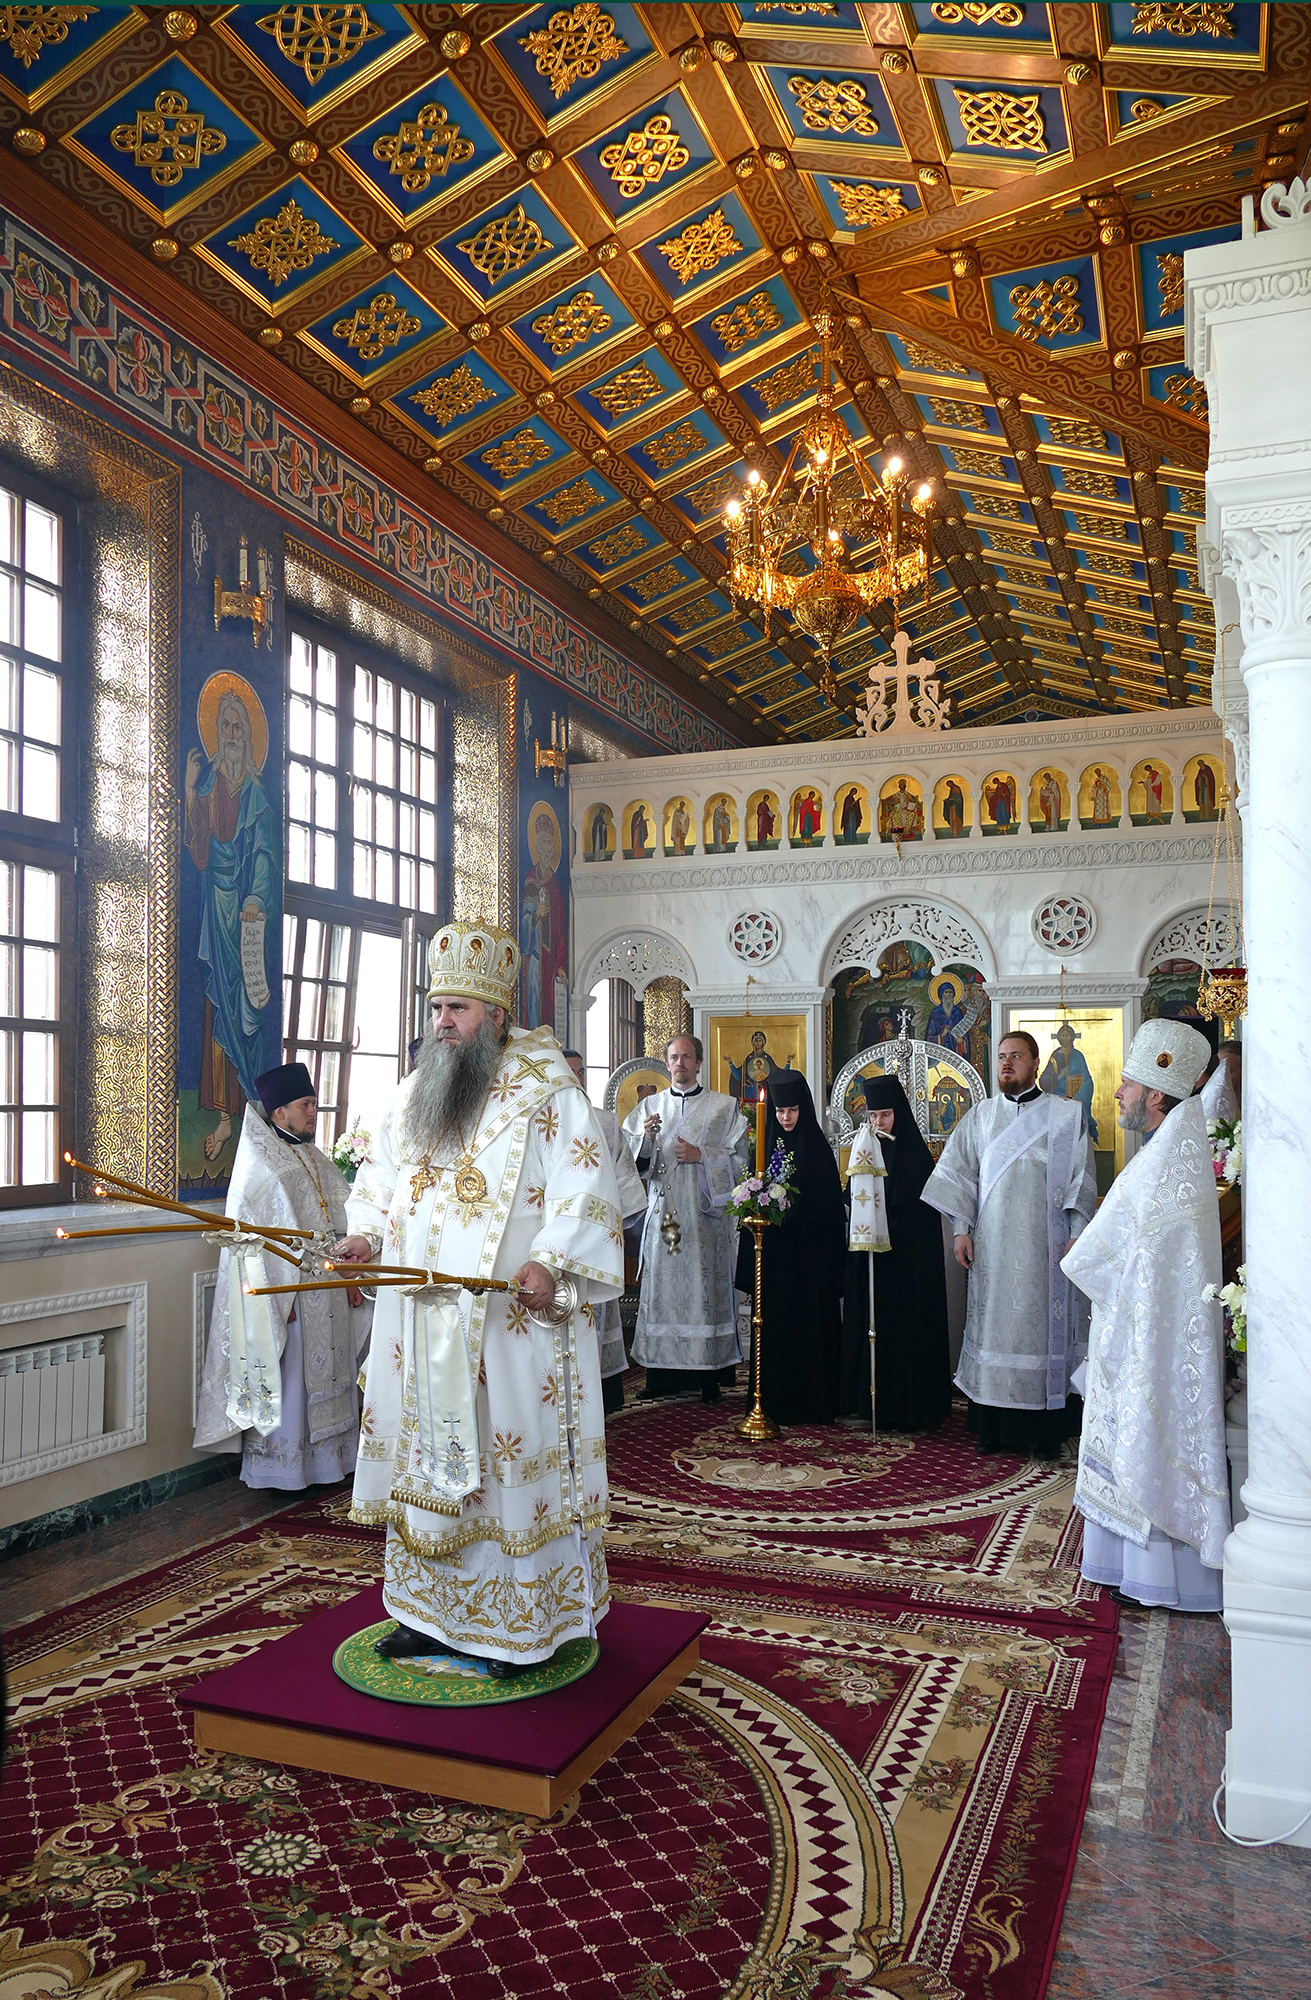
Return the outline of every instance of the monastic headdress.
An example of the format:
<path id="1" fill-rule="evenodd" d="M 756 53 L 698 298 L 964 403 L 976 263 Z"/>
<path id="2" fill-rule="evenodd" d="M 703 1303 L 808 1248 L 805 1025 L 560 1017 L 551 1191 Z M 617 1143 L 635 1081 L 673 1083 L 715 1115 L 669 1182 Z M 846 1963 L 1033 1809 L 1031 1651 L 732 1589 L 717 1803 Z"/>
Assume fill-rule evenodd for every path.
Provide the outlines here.
<path id="1" fill-rule="evenodd" d="M 1136 1034 L 1122 1068 L 1123 1077 L 1175 1098 L 1188 1098 L 1211 1060 L 1211 1049 L 1205 1037 L 1183 1021 L 1158 1016 L 1145 1022 Z"/>
<path id="2" fill-rule="evenodd" d="M 453 921 L 443 926 L 432 939 L 428 952 L 429 998 L 439 995 L 459 995 L 475 998 L 513 1013 L 522 955 L 513 937 L 492 925 Z"/>

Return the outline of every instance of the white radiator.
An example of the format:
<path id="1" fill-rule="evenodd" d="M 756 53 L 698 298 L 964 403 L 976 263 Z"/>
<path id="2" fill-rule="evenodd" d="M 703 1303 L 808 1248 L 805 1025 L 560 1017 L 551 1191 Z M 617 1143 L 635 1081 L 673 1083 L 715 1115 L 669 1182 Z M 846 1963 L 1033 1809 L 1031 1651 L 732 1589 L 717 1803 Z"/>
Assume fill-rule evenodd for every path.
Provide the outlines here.
<path id="1" fill-rule="evenodd" d="M 104 1429 L 105 1373 L 104 1334 L 96 1334 L 77 1339 L 0 1352 L 0 1462 L 6 1465 L 69 1444 L 101 1436 Z"/>

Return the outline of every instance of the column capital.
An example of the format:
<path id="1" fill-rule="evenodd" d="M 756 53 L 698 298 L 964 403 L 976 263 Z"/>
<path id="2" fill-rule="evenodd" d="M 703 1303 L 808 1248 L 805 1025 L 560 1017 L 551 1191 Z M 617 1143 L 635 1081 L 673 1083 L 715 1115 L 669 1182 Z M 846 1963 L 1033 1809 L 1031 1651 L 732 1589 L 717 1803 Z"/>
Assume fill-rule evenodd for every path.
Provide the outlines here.
<path id="1" fill-rule="evenodd" d="M 1311 497 L 1277 500 L 1222 508 L 1222 550 L 1224 565 L 1236 582 L 1244 650 L 1241 670 L 1245 681 L 1253 671 L 1272 666 L 1311 662 Z"/>

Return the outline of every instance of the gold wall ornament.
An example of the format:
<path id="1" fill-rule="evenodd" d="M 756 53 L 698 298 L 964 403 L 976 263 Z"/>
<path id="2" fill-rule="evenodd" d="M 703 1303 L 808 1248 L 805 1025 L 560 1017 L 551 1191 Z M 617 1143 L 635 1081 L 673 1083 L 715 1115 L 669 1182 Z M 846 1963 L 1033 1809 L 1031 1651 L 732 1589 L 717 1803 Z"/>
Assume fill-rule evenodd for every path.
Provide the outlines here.
<path id="1" fill-rule="evenodd" d="M 262 217 L 253 229 L 229 241 L 229 247 L 242 251 L 255 268 L 264 272 L 275 290 L 294 273 L 308 269 L 315 259 L 328 254 L 338 247 L 337 241 L 324 234 L 317 220 L 305 216 L 295 199 L 290 199 L 274 217 Z"/>
<path id="2" fill-rule="evenodd" d="M 1165 32 L 1181 38 L 1203 35 L 1214 38 L 1233 38 L 1232 0 L 1175 0 L 1170 4 L 1141 4 L 1135 7 L 1132 31 L 1135 35 Z"/>
<path id="3" fill-rule="evenodd" d="M 1029 535 L 1016 535 L 997 530 L 989 530 L 990 541 L 993 548 L 1001 555 L 1033 557 L 1035 553 L 1033 537 L 1037 530 L 1031 531 Z"/>
<path id="4" fill-rule="evenodd" d="M 257 336 L 259 343 L 263 346 L 270 349 L 280 345 L 284 337 L 283 329 L 275 325 L 267 325 L 262 328 Z"/>
<path id="5" fill-rule="evenodd" d="M 644 444 L 642 449 L 660 471 L 666 471 L 683 462 L 686 458 L 707 447 L 709 442 L 692 419 L 688 419 L 656 438 Z"/>
<path id="6" fill-rule="evenodd" d="M 1140 98 L 1133 101 L 1129 108 L 1130 119 L 1136 123 L 1150 122 L 1162 115 L 1163 107 L 1155 101 L 1148 98 Z"/>
<path id="7" fill-rule="evenodd" d="M 666 113 L 650 117 L 640 131 L 629 133 L 623 142 L 611 144 L 601 151 L 600 160 L 625 198 L 633 199 L 659 183 L 665 175 L 676 173 L 688 164 L 690 155 Z"/>
<path id="8" fill-rule="evenodd" d="M 359 417 L 365 414 L 373 407 L 371 398 L 367 395 L 362 394 L 351 398 L 348 405 L 351 412 Z"/>
<path id="9" fill-rule="evenodd" d="M 1023 521 L 1023 514 L 1020 502 L 1008 496 L 1000 496 L 983 493 L 976 496 L 976 511 L 982 515 L 1016 521 Z M 954 455 L 959 459 L 961 455 L 958 450 Z"/>
<path id="10" fill-rule="evenodd" d="M 903 335 L 901 343 L 912 366 L 931 372 L 967 377 L 973 372 L 969 365 L 945 356 L 915 340 Z"/>
<path id="11" fill-rule="evenodd" d="M 273 37 L 283 58 L 290 64 L 301 69 L 309 85 L 316 86 L 330 69 L 351 62 L 368 42 L 383 35 L 381 26 L 371 21 L 364 5 L 286 5 L 258 19 L 257 28 Z"/>
<path id="12" fill-rule="evenodd" d="M 816 357 L 813 350 L 807 350 L 749 385 L 760 398 L 770 414 L 783 405 L 794 401 L 807 394 L 814 387 L 817 378 Z"/>
<path id="13" fill-rule="evenodd" d="M 553 448 L 550 443 L 538 437 L 531 429 L 525 428 L 503 442 L 481 454 L 481 462 L 489 467 L 502 478 L 513 478 L 535 465 L 549 461 Z"/>
<path id="14" fill-rule="evenodd" d="M 682 286 L 701 273 L 714 270 L 723 259 L 740 251 L 743 247 L 720 207 L 703 219 L 689 224 L 680 234 L 661 243 L 659 247 Z"/>
<path id="15" fill-rule="evenodd" d="M 533 56 L 537 73 L 549 80 L 554 98 L 559 99 L 578 82 L 595 80 L 603 64 L 628 53 L 628 45 L 616 31 L 613 17 L 602 12 L 595 0 L 582 0 L 578 6 L 553 15 L 545 26 L 520 39 L 520 46 Z"/>
<path id="16" fill-rule="evenodd" d="M 546 237 L 537 222 L 528 216 L 522 204 L 518 203 L 505 217 L 489 219 L 471 238 L 459 240 L 458 247 L 492 286 L 524 266 L 541 252 L 555 247 Z"/>
<path id="17" fill-rule="evenodd" d="M 1016 336 L 1031 343 L 1042 337 L 1052 338 L 1082 332 L 1084 324 L 1079 298 L 1078 279 L 1070 273 L 1052 280 L 1041 279 L 1031 286 L 1017 285 L 1009 291 L 1009 301 L 1016 314 Z"/>
<path id="18" fill-rule="evenodd" d="M 0 7 L 0 43 L 6 43 L 13 57 L 27 69 L 44 54 L 47 48 L 56 46 L 67 39 L 70 24 L 83 21 L 100 10 L 96 7 L 77 5 L 17 5 Z"/>
<path id="19" fill-rule="evenodd" d="M 832 179 L 830 185 L 840 205 L 846 222 L 855 227 L 870 227 L 900 219 L 908 214 L 900 188 L 842 183 Z"/>
<path id="20" fill-rule="evenodd" d="M 1078 533 L 1103 539 L 1125 541 L 1129 539 L 1127 523 L 1121 517 L 1084 512 L 1073 512 L 1074 527 Z"/>
<path id="21" fill-rule="evenodd" d="M 1104 551 L 1092 550 L 1085 552 L 1085 559 L 1088 566 L 1114 576 L 1126 579 L 1133 578 L 1133 565 L 1130 559 Z"/>
<path id="22" fill-rule="evenodd" d="M 551 312 L 534 319 L 532 329 L 557 358 L 566 354 L 609 328 L 612 324 L 612 315 L 598 303 L 592 290 L 585 288 Z"/>
<path id="23" fill-rule="evenodd" d="M 601 502 L 602 497 L 585 477 L 535 504 L 558 528 L 574 520 L 582 518 Z"/>
<path id="24" fill-rule="evenodd" d="M 630 587 L 646 604 L 683 586 L 686 581 L 678 562 L 668 561 L 633 581 Z"/>
<path id="25" fill-rule="evenodd" d="M 779 329 L 783 322 L 769 292 L 763 289 L 740 301 L 729 310 L 715 316 L 711 322 L 712 330 L 728 354 L 735 354 L 754 341 Z"/>
<path id="26" fill-rule="evenodd" d="M 351 316 L 334 322 L 332 331 L 335 337 L 343 341 L 364 360 L 375 360 L 402 339 L 420 331 L 421 321 L 398 304 L 394 294 L 384 292 L 375 296 L 366 307 L 358 307 Z"/>
<path id="27" fill-rule="evenodd" d="M 958 399 L 930 396 L 928 399 L 934 420 L 938 423 L 956 428 L 986 433 L 988 427 L 986 411 L 983 405 L 974 402 Z"/>
<path id="28" fill-rule="evenodd" d="M 1191 416 L 1206 419 L 1208 412 L 1206 392 L 1201 382 L 1190 372 L 1180 372 L 1165 376 L 1166 404 Z"/>
<path id="29" fill-rule="evenodd" d="M 799 76 L 788 79 L 788 90 L 796 98 L 804 124 L 809 130 L 830 132 L 836 136 L 876 137 L 879 130 L 878 122 L 868 104 L 866 85 L 855 79 L 835 80 L 826 78 L 814 79 Z"/>
<path id="30" fill-rule="evenodd" d="M 170 40 L 181 42 L 189 41 L 198 31 L 199 23 L 194 16 L 183 10 L 174 9 L 165 14 L 163 23 L 165 31 Z M 49 11 L 65 11 L 59 8 Z"/>
<path id="31" fill-rule="evenodd" d="M 770 12 L 779 12 L 798 19 L 810 15 L 838 17 L 838 8 L 834 0 L 759 0 L 753 11 L 758 15 Z"/>
<path id="32" fill-rule="evenodd" d="M 688 490 L 686 497 L 699 513 L 708 514 L 717 510 L 738 491 L 738 481 L 732 473 L 725 471 L 714 474 Z"/>
<path id="33" fill-rule="evenodd" d="M 1205 488 L 1180 485 L 1177 489 L 1180 509 L 1200 517 L 1205 515 Z"/>
<path id="34" fill-rule="evenodd" d="M 460 416 L 470 414 L 483 403 L 495 399 L 495 392 L 484 385 L 465 362 L 461 362 L 450 374 L 422 390 L 411 393 L 410 400 L 419 405 L 426 415 L 440 426 L 445 426 Z"/>
<path id="35" fill-rule="evenodd" d="M 197 169 L 203 160 L 226 149 L 227 137 L 223 132 L 206 128 L 203 111 L 190 111 L 186 95 L 166 89 L 157 95 L 153 108 L 137 110 L 134 122 L 113 127 L 109 142 L 119 152 L 130 153 L 137 168 L 149 168 L 152 181 L 160 187 L 178 186 L 185 171 Z"/>
<path id="36" fill-rule="evenodd" d="M 1119 497 L 1116 479 L 1111 475 L 1082 468 L 1062 468 L 1064 484 L 1068 491 L 1086 497 L 1112 499 Z"/>
<path id="37" fill-rule="evenodd" d="M 688 632 L 707 622 L 715 615 L 717 608 L 715 597 L 704 595 L 695 600 L 677 608 L 669 614 L 669 621 L 675 625 L 680 632 Z"/>
<path id="38" fill-rule="evenodd" d="M 180 245 L 176 239 L 167 235 L 162 235 L 153 239 L 150 245 L 151 254 L 158 262 L 170 262 L 180 254 Z"/>
<path id="39" fill-rule="evenodd" d="M 933 18 L 942 24 L 953 25 L 967 23 L 973 26 L 994 25 L 1001 28 L 1016 28 L 1023 24 L 1024 7 L 1009 0 L 997 0 L 997 4 L 989 4 L 985 0 L 935 0 L 930 10 Z"/>
<path id="40" fill-rule="evenodd" d="M 961 473 L 975 478 L 1002 479 L 1006 477 L 1005 465 L 1002 457 L 961 446 L 952 445 L 951 449 L 958 469 Z M 989 496 L 987 504 L 992 509 L 997 503 Z"/>
<path id="41" fill-rule="evenodd" d="M 606 383 L 591 391 L 595 401 L 612 416 L 630 415 L 662 392 L 662 385 L 646 363 L 638 363 L 623 370 Z"/>
<path id="42" fill-rule="evenodd" d="M 448 61 L 458 60 L 470 52 L 472 45 L 471 37 L 463 30 L 450 30 L 442 36 L 439 46 L 441 55 Z"/>
<path id="43" fill-rule="evenodd" d="M 1182 253 L 1157 253 L 1156 258 L 1162 311 L 1164 315 L 1172 315 L 1184 311 L 1184 262 Z"/>
<path id="44" fill-rule="evenodd" d="M 45 134 L 35 127 L 20 126 L 13 131 L 12 142 L 15 150 L 26 156 L 37 156 L 45 149 L 47 142 Z"/>
<path id="45" fill-rule="evenodd" d="M 309 138 L 300 138 L 293 141 L 288 148 L 288 156 L 292 164 L 303 167 L 314 164 L 319 156 L 319 148 L 317 142 Z"/>
<path id="46" fill-rule="evenodd" d="M 952 86 L 968 144 L 1012 151 L 1023 150 L 1046 153 L 1045 124 L 1038 93 L 1016 97 L 1002 91 L 969 92 Z"/>
<path id="47" fill-rule="evenodd" d="M 1047 421 L 1052 443 L 1057 446 L 1075 450 L 1094 451 L 1104 451 L 1107 447 L 1106 434 L 1101 427 L 1087 420 L 1049 414 Z"/>
<path id="48" fill-rule="evenodd" d="M 648 546 L 647 538 L 632 523 L 623 525 L 588 545 L 588 554 L 599 564 L 607 568 L 613 567 L 646 550 Z"/>
<path id="49" fill-rule="evenodd" d="M 403 191 L 410 194 L 425 192 L 435 177 L 444 178 L 451 167 L 463 164 L 473 157 L 476 149 L 473 141 L 459 136 L 459 127 L 449 121 L 445 107 L 435 102 L 422 107 L 414 120 L 401 120 L 396 132 L 378 137 L 372 149 L 374 159 L 387 162 L 390 173 L 399 177 Z"/>

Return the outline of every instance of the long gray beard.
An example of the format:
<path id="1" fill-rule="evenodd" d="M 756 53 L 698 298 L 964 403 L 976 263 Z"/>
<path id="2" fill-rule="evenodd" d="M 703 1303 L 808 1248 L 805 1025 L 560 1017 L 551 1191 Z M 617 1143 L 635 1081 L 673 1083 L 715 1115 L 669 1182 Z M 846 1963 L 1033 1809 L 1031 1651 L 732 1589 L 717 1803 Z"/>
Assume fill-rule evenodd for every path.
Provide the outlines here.
<path id="1" fill-rule="evenodd" d="M 428 1033 L 417 1061 L 405 1114 L 405 1138 L 424 1152 L 436 1156 L 472 1140 L 490 1086 L 500 1064 L 504 1047 L 503 1033 L 488 1016 L 468 1040 L 442 1041 Z"/>
<path id="2" fill-rule="evenodd" d="M 1132 1106 L 1121 1110 L 1118 1122 L 1122 1130 L 1129 1132 L 1139 1132 L 1145 1130 L 1147 1125 L 1148 1111 L 1146 1104 L 1141 1101 Z"/>

